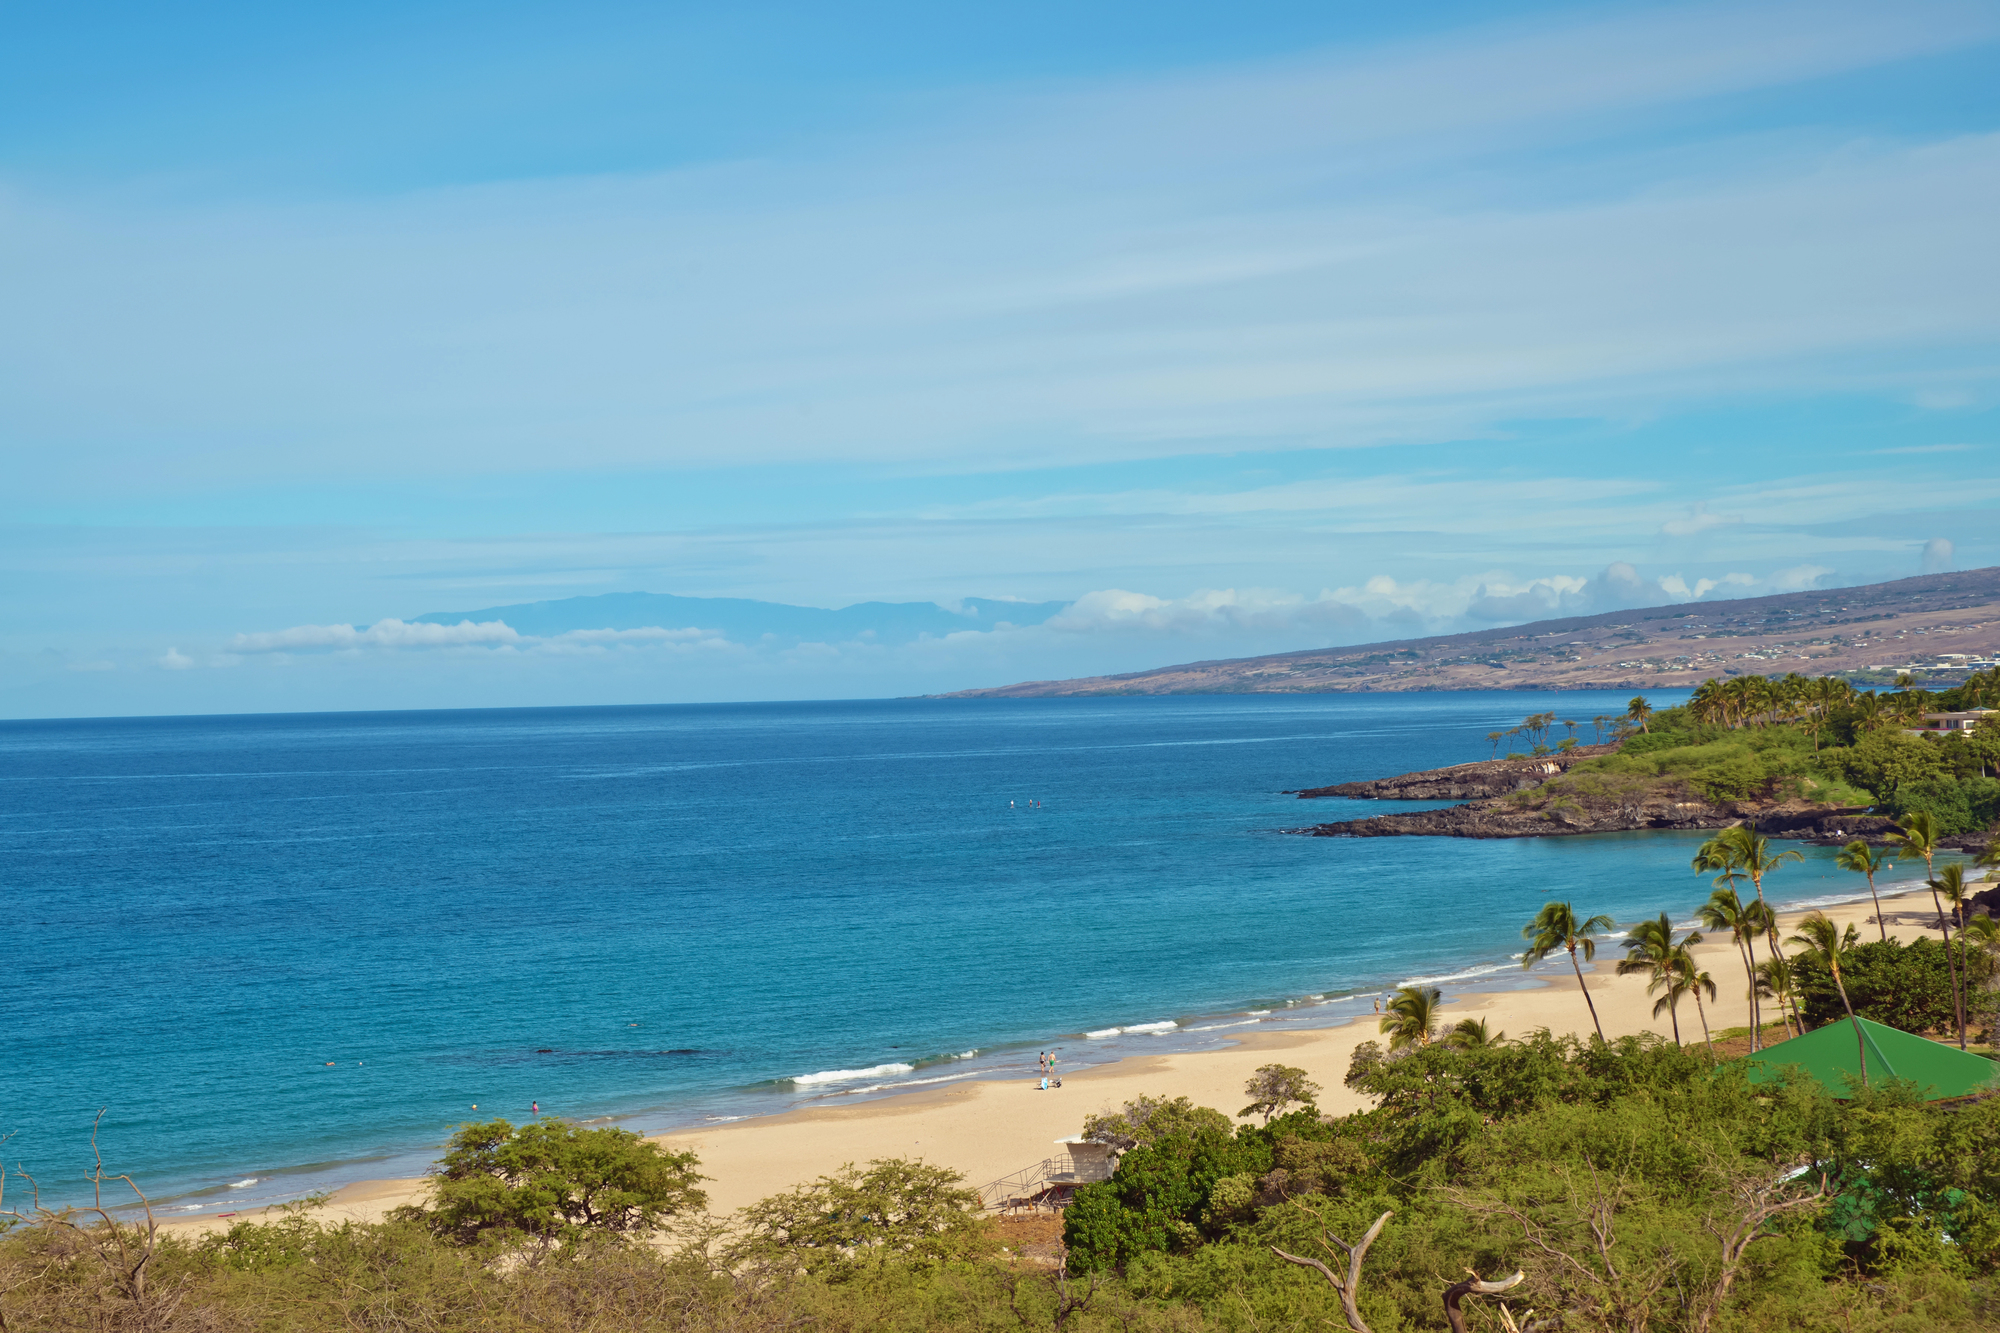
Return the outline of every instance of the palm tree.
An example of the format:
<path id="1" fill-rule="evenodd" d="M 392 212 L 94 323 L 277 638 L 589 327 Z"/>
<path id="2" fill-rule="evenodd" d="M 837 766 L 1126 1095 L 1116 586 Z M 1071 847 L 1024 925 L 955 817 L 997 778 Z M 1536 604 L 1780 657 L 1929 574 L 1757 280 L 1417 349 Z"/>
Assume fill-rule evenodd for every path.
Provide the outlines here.
<path id="1" fill-rule="evenodd" d="M 1700 969 L 1687 945 L 1700 937 L 1692 935 L 1676 952 L 1674 966 L 1679 985 L 1694 996 L 1704 1033 L 1704 1040 L 1712 1061 L 1715 1057 L 1712 1036 L 1706 1019 L 1703 990 L 1711 1000 L 1715 997 L 1717 988 L 1711 976 L 1705 971 Z"/>
<path id="2" fill-rule="evenodd" d="M 1648 720 L 1654 710 L 1644 696 L 1636 696 L 1629 702 L 1626 716 L 1637 723 L 1642 733 L 1648 730 Z"/>
<path id="3" fill-rule="evenodd" d="M 1490 1031 L 1487 1020 L 1468 1017 L 1460 1020 L 1443 1038 L 1444 1044 L 1462 1050 L 1486 1049 L 1506 1042 L 1505 1034 Z"/>
<path id="4" fill-rule="evenodd" d="M 1963 1023 L 1963 994 L 1956 963 L 1950 952 L 1951 932 L 1939 895 L 1939 883 L 1934 865 L 1941 834 L 1934 817 L 1928 811 L 1914 811 L 1900 819 L 1898 830 L 1892 830 L 1886 837 L 1925 861 L 1927 873 L 1926 884 L 1932 891 L 1934 905 L 1946 945 L 1946 956 L 1953 987 L 1955 1014 L 1962 1029 Z"/>
<path id="5" fill-rule="evenodd" d="M 1535 919 L 1523 928 L 1522 934 L 1530 943 L 1523 956 L 1523 969 L 1530 968 L 1558 949 L 1567 950 L 1591 1014 L 1600 1043 L 1605 1040 L 1601 1024 L 1581 972 L 1577 956 L 1580 948 L 1584 960 L 1594 959 L 1595 945 L 1592 933 L 1612 929 L 1615 924 L 1609 916 L 1600 914 L 1579 922 L 1570 903 L 1552 901 L 1545 904 Z"/>
<path id="6" fill-rule="evenodd" d="M 1793 1001 L 1793 977 L 1787 960 L 1781 955 L 1775 955 L 1760 962 L 1757 968 L 1759 992 L 1779 1001 L 1781 1018 L 1787 1030 L 1787 1037 L 1793 1035 L 1792 1017 L 1786 1006 Z M 1803 1024 L 1801 1019 L 1796 1032 L 1803 1036 Z"/>
<path id="7" fill-rule="evenodd" d="M 1773 853 L 1768 839 L 1755 833 L 1754 826 L 1736 825 L 1722 831 L 1715 840 L 1724 844 L 1733 855 L 1737 867 L 1751 878 L 1760 908 L 1764 909 L 1766 930 L 1771 953 L 1774 957 L 1781 953 L 1776 926 L 1776 915 L 1769 908 L 1762 891 L 1762 879 L 1787 861 L 1803 861 L 1803 854 L 1795 848 Z"/>
<path id="8" fill-rule="evenodd" d="M 1385 1012 L 1380 1024 L 1380 1031 L 1391 1034 L 1390 1050 L 1394 1051 L 1410 1045 L 1428 1046 L 1434 1040 L 1436 1011 L 1442 1002 L 1441 990 L 1435 987 L 1403 986 L 1385 1005 Z"/>
<path id="9" fill-rule="evenodd" d="M 1676 955 L 1682 944 L 1700 942 L 1700 934 L 1692 932 L 1686 941 L 1678 942 L 1674 939 L 1674 928 L 1668 913 L 1662 912 L 1657 919 L 1642 921 L 1633 927 L 1621 945 L 1629 955 L 1617 964 L 1616 973 L 1620 975 L 1643 973 L 1649 975 L 1648 995 L 1665 987 L 1666 995 L 1654 1006 L 1653 1017 L 1657 1017 L 1663 1009 L 1670 1014 L 1676 1046 L 1681 1045 L 1676 1004 L 1685 990 L 1679 979 Z"/>
<path id="10" fill-rule="evenodd" d="M 1754 949 L 1755 917 L 1745 909 L 1733 887 L 1717 887 L 1697 914 L 1698 921 L 1709 930 L 1728 930 L 1739 948 L 1739 953 L 1745 967 L 1751 1019 L 1751 1050 L 1757 1050 L 1762 1029 L 1758 1017 Z M 1721 878 L 1729 878 L 1733 871 Z"/>
<path id="11" fill-rule="evenodd" d="M 1836 857 L 1836 864 L 1839 868 L 1865 875 L 1875 904 L 1876 917 L 1882 940 L 1886 942 L 1886 923 L 1882 913 L 1874 876 L 1894 868 L 1887 852 L 1876 853 L 1864 839 L 1856 838 L 1848 843 Z"/>
<path id="12" fill-rule="evenodd" d="M 1967 923 L 1966 932 L 1989 952 L 2000 953 L 2000 922 L 1996 922 L 1992 916 L 1983 913 L 1973 915 Z"/>
<path id="13" fill-rule="evenodd" d="M 1964 956 L 1964 930 L 1971 892 L 1965 878 L 1965 867 L 1956 863 L 1945 867 L 1931 880 L 1927 882 L 1933 893 L 1951 905 L 1952 915 L 1947 920 L 1947 928 L 1955 920 L 1959 929 L 1958 972 L 1965 975 Z M 1970 996 L 1958 998 L 1956 1013 L 1961 1049 L 1966 1046 L 1966 1011 Z"/>
<path id="14" fill-rule="evenodd" d="M 1865 1037 L 1845 988 L 1840 963 L 1842 941 L 1836 926 L 1823 911 L 1815 910 L 1799 921 L 1798 932 L 1788 942 L 1804 946 L 1807 951 L 1817 956 L 1828 966 L 1856 1035 L 1861 1077 L 1865 1089 L 1869 1083 L 1866 1061 Z"/>

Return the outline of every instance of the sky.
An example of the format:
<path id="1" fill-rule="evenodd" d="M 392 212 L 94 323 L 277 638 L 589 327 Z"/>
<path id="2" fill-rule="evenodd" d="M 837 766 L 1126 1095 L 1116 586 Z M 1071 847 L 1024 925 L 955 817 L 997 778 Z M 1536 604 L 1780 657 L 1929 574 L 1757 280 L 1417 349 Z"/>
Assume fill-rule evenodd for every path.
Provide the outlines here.
<path id="1" fill-rule="evenodd" d="M 2000 498 L 2000 4 L 1333 4 L 506 3 L 84 4 L 0 10 L 0 717 L 883 697 L 1475 628 L 1620 607 L 1829 587 L 2000 563 L 1992 521 Z M 1065 601 L 1057 617 L 918 638 L 809 642 L 687 625 L 596 639 L 399 630 L 418 615 L 629 591 L 838 607 L 860 602 Z"/>

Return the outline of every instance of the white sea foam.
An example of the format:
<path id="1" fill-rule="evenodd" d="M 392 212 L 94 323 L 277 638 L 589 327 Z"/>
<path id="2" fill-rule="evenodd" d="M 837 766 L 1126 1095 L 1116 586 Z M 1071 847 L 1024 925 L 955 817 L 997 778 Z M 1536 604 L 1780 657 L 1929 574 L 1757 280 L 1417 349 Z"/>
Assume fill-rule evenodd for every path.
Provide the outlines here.
<path id="1" fill-rule="evenodd" d="M 1084 1034 L 1087 1038 L 1102 1039 L 1125 1034 L 1155 1034 L 1178 1030 L 1179 1024 L 1174 1021 L 1168 1020 L 1156 1022 L 1136 1024 L 1091 1031 Z"/>
<path id="2" fill-rule="evenodd" d="M 1191 1032 L 1202 1032 L 1219 1030 L 1244 1026 L 1253 1026 L 1258 1025 L 1259 1019 L 1247 1019 L 1240 1021 L 1199 1026 L 1187 1030 Z"/>
<path id="3" fill-rule="evenodd" d="M 866 1094 L 875 1092 L 904 1089 L 977 1077 L 977 1070 L 931 1078 L 902 1080 L 889 1083 L 878 1083 L 856 1088 L 846 1088 L 819 1094 L 822 1098 Z"/>
<path id="4" fill-rule="evenodd" d="M 871 1078 L 879 1078 L 889 1075 L 913 1072 L 914 1066 L 906 1063 L 890 1062 L 862 1069 L 822 1071 L 793 1077 L 790 1081 L 797 1085 L 806 1086 Z"/>
<path id="5" fill-rule="evenodd" d="M 1258 1010 L 1244 1011 L 1249 1014 L 1261 1016 L 1262 1015 L 1268 1015 L 1271 1011 L 1267 1009 Z"/>
<path id="6" fill-rule="evenodd" d="M 1508 971 L 1514 970 L 1514 965 L 1506 964 L 1490 964 L 1473 967 L 1442 975 L 1414 977 L 1403 981 L 1400 985 L 1409 986 L 1461 982 Z"/>
<path id="7" fill-rule="evenodd" d="M 975 1048 L 958 1054 L 955 1058 L 962 1059 L 968 1059 L 972 1058 L 978 1054 L 978 1050 Z"/>
<path id="8" fill-rule="evenodd" d="M 231 1183 L 227 1188 L 236 1189 L 241 1189 L 259 1183 L 259 1178 L 252 1177 Z"/>

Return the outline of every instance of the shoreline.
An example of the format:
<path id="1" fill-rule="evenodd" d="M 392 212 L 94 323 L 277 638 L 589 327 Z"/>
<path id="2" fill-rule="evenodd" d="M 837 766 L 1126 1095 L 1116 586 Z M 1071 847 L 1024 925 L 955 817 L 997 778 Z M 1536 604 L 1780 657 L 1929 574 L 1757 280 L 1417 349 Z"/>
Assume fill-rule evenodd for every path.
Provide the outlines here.
<path id="1" fill-rule="evenodd" d="M 1367 1109 L 1368 1099 L 1342 1085 L 1350 1054 L 1361 1042 L 1380 1038 L 1374 1013 L 1326 1014 L 1327 1023 L 1245 1031 L 1268 1020 L 1247 1017 L 1207 1048 L 1132 1055 L 1062 1071 L 1064 1087 L 1041 1092 L 1036 1076 L 975 1075 L 842 1104 L 808 1105 L 708 1126 L 687 1126 L 645 1135 L 651 1141 L 699 1155 L 713 1214 L 719 1216 L 832 1171 L 880 1157 L 916 1157 L 960 1171 L 974 1188 L 1058 1154 L 1057 1141 L 1080 1132 L 1084 1118 L 1140 1095 L 1184 1096 L 1232 1114 L 1244 1097 L 1243 1083 L 1258 1065 L 1275 1061 L 1302 1066 L 1321 1087 L 1320 1110 L 1337 1115 Z M 1565 956 L 1533 969 L 1476 963 L 1446 976 L 1408 980 L 1446 988 L 1441 1025 L 1482 1016 L 1497 1030 L 1516 1036 L 1545 1027 L 1561 1036 L 1589 1033 L 1589 1016 Z M 1648 1031 L 1672 1039 L 1667 1017 L 1654 1022 L 1643 978 L 1615 976 L 1616 942 L 1601 938 L 1597 963 L 1586 967 L 1585 980 L 1610 1039 Z M 379 1221 L 391 1208 L 419 1199 L 427 1185 L 422 1176 L 353 1181 L 335 1190 L 320 1212 L 331 1220 Z M 1748 1025 L 1748 1003 L 1737 984 L 1742 962 L 1727 938 L 1695 945 L 1696 956 L 1717 980 L 1718 996 L 1707 1003 L 1712 1030 Z M 1935 913 L 1919 881 L 1881 893 L 1889 935 L 1905 942 L 1931 933 Z M 1826 895 L 1789 904 L 1780 912 L 1781 932 L 1817 906 L 1843 927 L 1851 921 L 1871 935 L 1875 908 L 1865 889 L 1856 895 Z M 283 1208 L 274 1204 L 226 1214 L 158 1218 L 161 1226 L 199 1234 Z M 1701 1041 L 1700 1021 L 1691 1002 L 1681 1013 L 1683 1043 Z M 1363 1003 L 1380 991 L 1347 998 Z"/>

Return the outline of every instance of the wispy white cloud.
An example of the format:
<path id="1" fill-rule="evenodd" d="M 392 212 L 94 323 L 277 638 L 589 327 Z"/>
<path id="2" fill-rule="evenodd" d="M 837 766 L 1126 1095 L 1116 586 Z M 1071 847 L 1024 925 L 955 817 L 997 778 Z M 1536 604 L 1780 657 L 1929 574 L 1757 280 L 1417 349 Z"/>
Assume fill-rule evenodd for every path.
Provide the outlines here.
<path id="1" fill-rule="evenodd" d="M 13 311 L 0 343 L 19 372 L 6 423 L 15 436 L 64 443 L 35 453 L 14 484 L 40 496 L 100 489 L 108 472 L 140 485 L 478 473 L 545 466 L 553 440 L 577 469 L 826 460 L 960 467 L 1131 460 L 1255 445 L 1332 446 L 1475 436 L 1521 415 L 1636 414 L 1716 396 L 1852 383 L 1856 357 L 1885 385 L 1935 384 L 1935 349 L 2000 337 L 2000 262 L 1986 236 L 2000 205 L 2000 137 L 1755 145 L 1722 134 L 1677 156 L 1675 177 L 1632 188 L 1632 169 L 1598 141 L 1606 116 L 1787 83 L 1989 39 L 1997 21 L 1986 6 L 1752 4 L 1590 16 L 1200 74 L 996 97 L 894 141 L 872 140 L 811 162 L 781 158 L 661 176 L 534 181 L 324 204 L 176 206 L 143 197 L 51 199 L 16 189 L 0 219 L 0 271 Z"/>
<path id="2" fill-rule="evenodd" d="M 278 631 L 236 634 L 228 643 L 230 653 L 253 654 L 319 650 L 434 648 L 516 644 L 522 637 L 502 621 L 475 623 L 465 620 L 456 625 L 409 623 L 393 618 L 385 618 L 366 628 L 349 625 L 301 625 Z"/>

